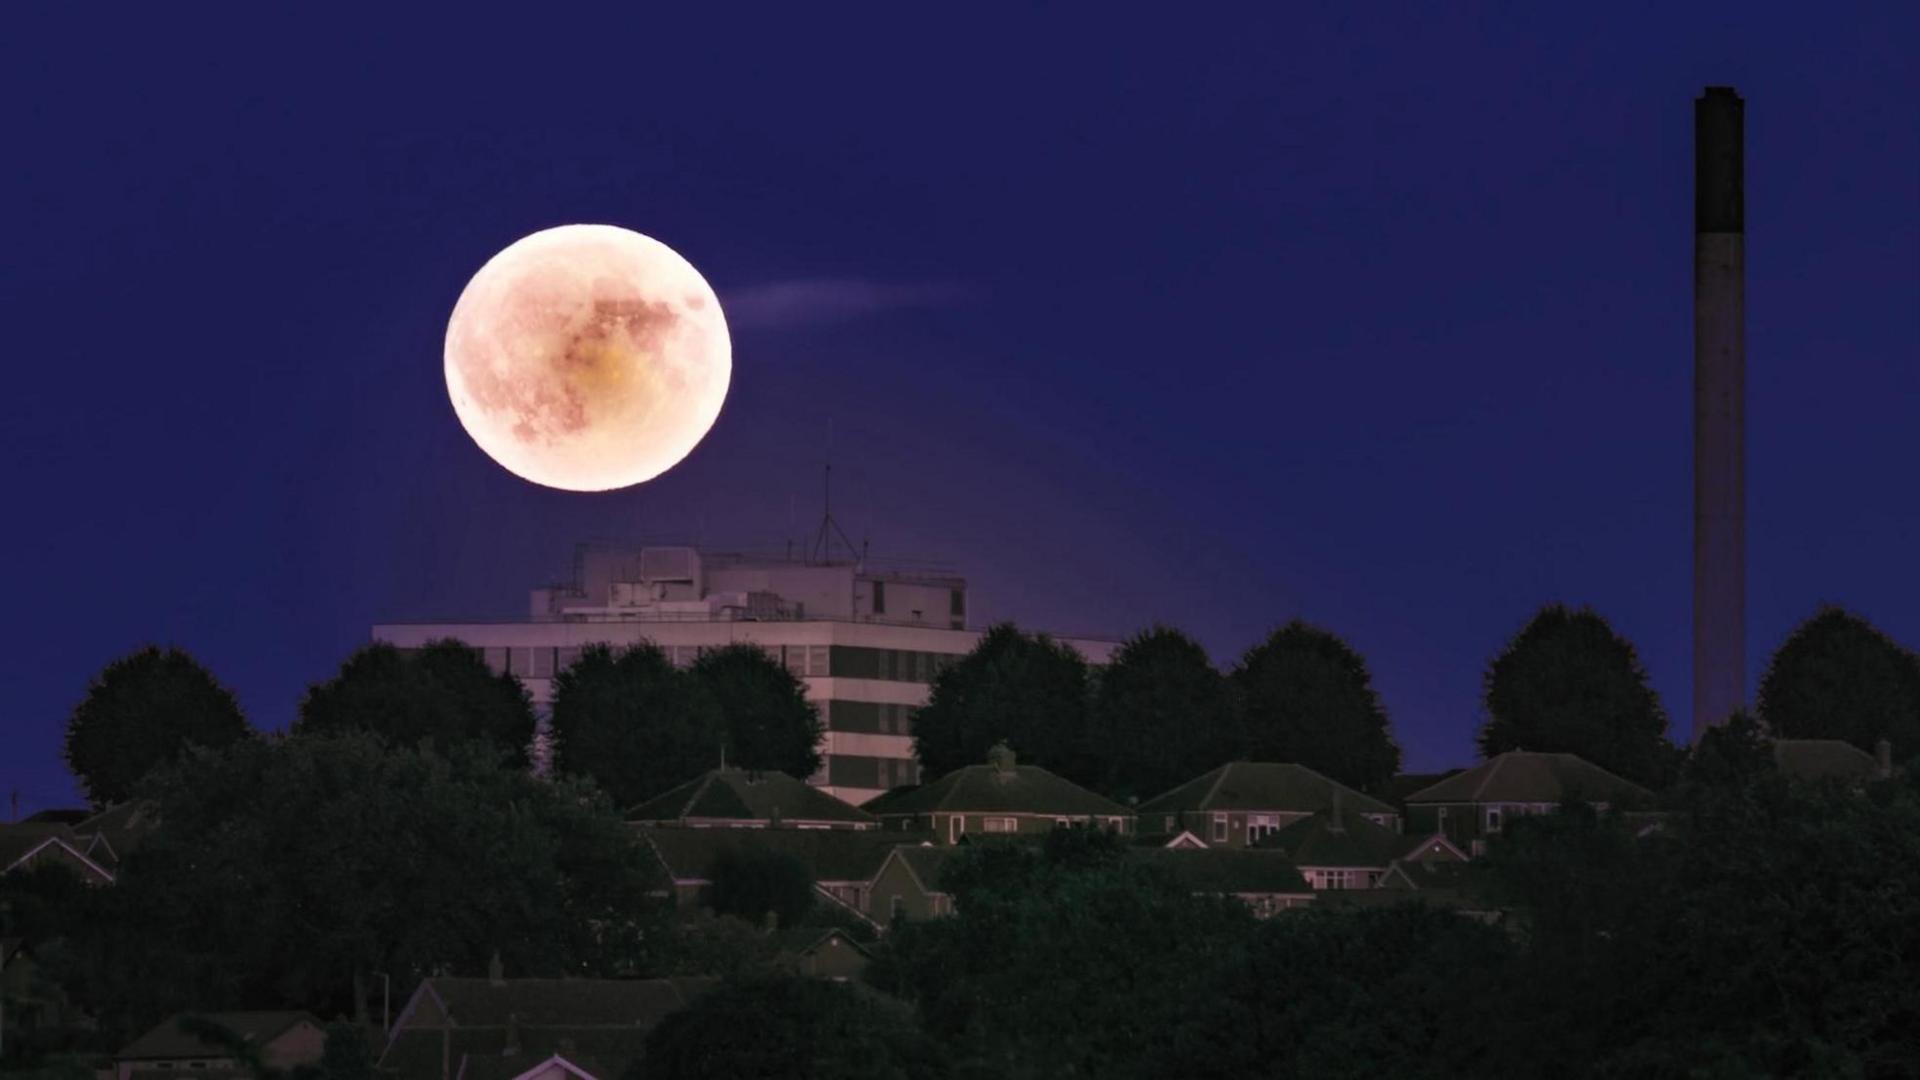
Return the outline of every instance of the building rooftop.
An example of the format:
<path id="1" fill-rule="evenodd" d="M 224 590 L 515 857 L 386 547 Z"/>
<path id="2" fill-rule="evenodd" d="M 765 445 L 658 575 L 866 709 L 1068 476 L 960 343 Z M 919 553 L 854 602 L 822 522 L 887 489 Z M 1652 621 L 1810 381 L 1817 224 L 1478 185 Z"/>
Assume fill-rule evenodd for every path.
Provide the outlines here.
<path id="1" fill-rule="evenodd" d="M 820 822 L 859 828 L 878 827 L 876 818 L 791 776 L 775 771 L 757 771 L 720 767 L 630 809 L 625 818 L 634 823 L 701 821 L 780 823 Z"/>
<path id="2" fill-rule="evenodd" d="M 678 882 L 710 881 L 710 868 L 721 852 L 746 849 L 770 851 L 792 856 L 806 865 L 815 882 L 865 882 L 873 880 L 889 851 L 905 842 L 902 834 L 870 830 L 700 828 L 665 826 L 638 826 L 635 831 L 641 841 L 653 851 L 668 874 Z"/>
<path id="3" fill-rule="evenodd" d="M 1572 801 L 1594 801 L 1625 805 L 1651 801 L 1651 792 L 1571 753 L 1544 753 L 1514 750 L 1502 754 L 1405 797 L 1408 804 L 1505 802 L 1526 803 L 1552 803 Z"/>
<path id="4" fill-rule="evenodd" d="M 1131 809 L 1036 766 L 1018 765 L 1011 751 L 995 750 L 1005 755 L 991 764 L 963 767 L 921 786 L 887 792 L 862 807 L 876 818 L 941 813 L 995 813 L 1064 816 L 1133 816 Z"/>
<path id="5" fill-rule="evenodd" d="M 1315 812 L 1339 808 L 1362 814 L 1399 814 L 1396 808 L 1301 765 L 1286 763 L 1233 762 L 1222 766 L 1142 803 L 1136 810 L 1142 815 L 1195 811 L 1256 811 Z"/>
<path id="6" fill-rule="evenodd" d="M 155 1060 L 210 1057 L 221 1058 L 229 1056 L 226 1049 L 181 1030 L 180 1022 L 186 1014 L 176 1014 L 149 1030 L 122 1049 L 116 1056 L 121 1060 Z M 301 1022 L 321 1026 L 316 1017 L 304 1011 L 243 1011 L 201 1014 L 192 1014 L 231 1030 L 253 1045 L 264 1045 Z"/>

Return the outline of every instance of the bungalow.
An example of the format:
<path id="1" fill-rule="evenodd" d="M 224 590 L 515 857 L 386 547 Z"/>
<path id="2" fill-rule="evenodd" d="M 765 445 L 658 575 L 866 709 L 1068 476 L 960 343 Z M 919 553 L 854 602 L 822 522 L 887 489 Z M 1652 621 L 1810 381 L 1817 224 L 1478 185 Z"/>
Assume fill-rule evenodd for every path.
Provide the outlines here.
<path id="1" fill-rule="evenodd" d="M 1424 834 L 1443 833 L 1458 846 L 1478 855 L 1487 837 L 1499 833 L 1505 820 L 1521 815 L 1548 813 L 1567 803 L 1586 802 L 1601 810 L 1639 808 L 1652 803 L 1652 792 L 1572 754 L 1517 751 L 1504 753 L 1407 796 L 1407 815 L 1413 831 Z"/>
<path id="2" fill-rule="evenodd" d="M 1137 809 L 1140 832 L 1171 837 L 1190 830 L 1210 846 L 1239 848 L 1256 846 L 1261 839 L 1315 813 L 1344 809 L 1392 830 L 1399 827 L 1399 813 L 1393 806 L 1346 786 L 1302 765 L 1286 763 L 1233 762 L 1222 766 L 1141 804 Z"/>
<path id="3" fill-rule="evenodd" d="M 871 910 L 870 889 L 888 853 L 902 838 L 875 830 L 805 830 L 783 829 L 749 830 L 660 827 L 639 827 L 635 832 L 670 884 L 671 895 L 679 907 L 699 907 L 707 904 L 713 864 L 723 852 L 753 849 L 780 853 L 793 857 L 806 866 L 822 899 L 866 918 Z"/>
<path id="4" fill-rule="evenodd" d="M 235 1059 L 230 1049 L 182 1029 L 184 1014 L 171 1017 L 122 1048 L 114 1058 L 115 1080 L 156 1080 L 162 1076 L 177 1079 L 183 1075 L 231 1075 L 244 1071 L 245 1064 Z M 262 1061 L 270 1068 L 288 1070 L 320 1062 L 326 1037 L 318 1018 L 304 1011 L 206 1013 L 199 1018 L 229 1030 L 259 1050 Z"/>
<path id="5" fill-rule="evenodd" d="M 70 826 L 53 823 L 20 823 L 0 826 L 0 875 L 25 870 L 38 865 L 62 865 L 69 868 L 88 884 L 111 884 L 114 880 L 113 873 L 87 853 L 88 843 L 74 833 Z"/>
<path id="6" fill-rule="evenodd" d="M 506 979 L 497 960 L 486 978 L 432 977 L 422 981 L 397 1016 L 377 1065 L 380 1074 L 408 1080 L 618 1080 L 642 1056 L 646 1035 L 664 1018 L 713 986 L 712 979 Z"/>
<path id="7" fill-rule="evenodd" d="M 956 769 L 923 786 L 886 792 L 862 807 L 882 822 L 887 830 L 929 836 L 937 843 L 956 844 L 970 833 L 991 835 L 1042 834 L 1062 826 L 1077 825 L 1131 833 L 1134 815 L 1128 808 L 1039 767 L 1017 765 L 1014 752 L 1002 743 L 991 750 L 987 764 Z"/>
<path id="8" fill-rule="evenodd" d="M 1373 888 L 1397 860 L 1466 861 L 1467 855 L 1443 835 L 1406 837 L 1363 816 L 1342 813 L 1318 813 L 1300 820 L 1259 841 L 1258 848 L 1273 850 L 1287 859 L 1315 890 Z"/>
<path id="9" fill-rule="evenodd" d="M 625 817 L 633 825 L 674 825 L 695 828 L 769 828 L 877 830 L 879 822 L 865 812 L 783 772 L 719 767 L 632 808 Z"/>

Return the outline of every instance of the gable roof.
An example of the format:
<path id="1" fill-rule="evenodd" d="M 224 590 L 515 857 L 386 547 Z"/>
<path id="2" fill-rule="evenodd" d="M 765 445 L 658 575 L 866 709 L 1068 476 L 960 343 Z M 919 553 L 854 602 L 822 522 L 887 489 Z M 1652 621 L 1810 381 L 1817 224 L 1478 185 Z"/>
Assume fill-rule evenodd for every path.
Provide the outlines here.
<path id="1" fill-rule="evenodd" d="M 526 1053 L 524 1047 L 512 1054 L 464 1054 L 455 1080 L 516 1080 L 545 1071 L 551 1066 L 582 1080 L 619 1080 L 620 1072 L 608 1071 L 606 1066 L 563 1051 L 536 1058 Z"/>
<path id="2" fill-rule="evenodd" d="M 1132 816 L 1133 810 L 1036 766 L 985 764 L 960 768 L 916 788 L 887 792 L 866 804 L 865 809 L 876 817 L 938 813 L 994 813 L 1066 816 Z"/>
<path id="3" fill-rule="evenodd" d="M 74 865 L 84 874 L 91 874 L 102 882 L 111 883 L 115 875 L 86 853 L 86 843 L 66 825 L 40 823 L 0 825 L 0 875 L 13 870 L 51 848 Z"/>
<path id="4" fill-rule="evenodd" d="M 1875 757 L 1848 742 L 1832 739 L 1776 739 L 1773 743 L 1774 761 L 1780 772 L 1795 779 L 1813 781 L 1834 778 L 1849 780 L 1871 780 L 1879 777 L 1879 764 Z"/>
<path id="5" fill-rule="evenodd" d="M 1139 805 L 1138 814 L 1242 810 L 1310 813 L 1334 808 L 1336 793 L 1342 809 L 1357 813 L 1398 814 L 1398 809 L 1301 765 L 1289 763 L 1230 762 Z"/>
<path id="6" fill-rule="evenodd" d="M 76 833 L 82 835 L 97 835 L 102 836 L 116 859 L 123 859 L 136 847 L 144 836 L 159 825 L 158 804 L 144 800 L 131 800 L 108 808 L 88 818 L 74 827 Z"/>
<path id="7" fill-rule="evenodd" d="M 779 949 L 783 952 L 798 954 L 808 954 L 836 937 L 862 955 L 871 956 L 869 950 L 841 927 L 812 927 L 800 926 L 775 931 L 773 937 Z"/>
<path id="8" fill-rule="evenodd" d="M 827 822 L 870 827 L 878 826 L 873 816 L 800 780 L 778 771 L 752 771 L 722 766 L 636 806 L 625 815 L 629 822 L 669 822 L 697 819 L 749 821 Z"/>
<path id="9" fill-rule="evenodd" d="M 655 854 L 669 875 L 679 883 L 706 881 L 713 862 L 723 851 L 752 848 L 792 855 L 806 865 L 815 882 L 867 882 L 877 874 L 890 848 L 906 841 L 901 834 L 869 830 L 695 828 L 674 826 L 637 826 L 634 832 Z"/>
<path id="10" fill-rule="evenodd" d="M 1294 865 L 1278 852 L 1227 848 L 1192 849 L 1158 848 L 1137 851 L 1137 856 L 1147 863 L 1162 868 L 1184 888 L 1195 893 L 1220 894 L 1292 894 L 1311 896 L 1313 891 Z"/>
<path id="11" fill-rule="evenodd" d="M 149 1030 L 122 1049 L 116 1056 L 118 1060 L 156 1060 L 186 1058 L 225 1058 L 229 1054 L 226 1050 L 180 1030 L 179 1023 L 184 1016 L 196 1015 L 233 1031 L 254 1045 L 265 1045 L 295 1026 L 303 1022 L 319 1027 L 318 1019 L 306 1011 L 243 1011 L 199 1014 L 176 1014 Z"/>
<path id="12" fill-rule="evenodd" d="M 1440 772 L 1428 773 L 1405 773 L 1397 774 L 1386 783 L 1380 794 L 1383 799 L 1394 804 L 1404 804 L 1408 796 L 1460 773 L 1465 770 L 1458 768 Z"/>
<path id="13" fill-rule="evenodd" d="M 1259 840 L 1254 847 L 1274 850 L 1297 866 L 1324 867 L 1385 867 L 1407 849 L 1407 838 L 1360 815 L 1343 812 L 1339 814 L 1318 813 L 1295 822 Z"/>
<path id="14" fill-rule="evenodd" d="M 1573 754 L 1515 751 L 1499 754 L 1489 760 L 1407 796 L 1408 804 L 1507 802 L 1560 802 L 1586 800 L 1625 804 L 1651 800 L 1651 792 Z"/>
<path id="15" fill-rule="evenodd" d="M 1379 887 L 1385 889 L 1460 891 L 1467 883 L 1475 870 L 1463 862 L 1432 862 L 1423 860 L 1403 859 L 1393 863 L 1382 878 Z"/>

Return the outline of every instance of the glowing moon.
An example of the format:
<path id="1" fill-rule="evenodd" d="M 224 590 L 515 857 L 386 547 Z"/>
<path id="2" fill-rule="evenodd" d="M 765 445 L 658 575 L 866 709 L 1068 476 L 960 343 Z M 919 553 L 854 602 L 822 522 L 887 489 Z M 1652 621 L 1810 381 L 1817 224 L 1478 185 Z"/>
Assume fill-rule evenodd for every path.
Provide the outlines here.
<path id="1" fill-rule="evenodd" d="M 533 483 L 574 491 L 605 491 L 653 479 L 683 459 L 710 430 L 719 413 L 731 380 L 730 337 L 715 293 L 694 267 L 666 245 L 633 231 L 606 225 L 570 225 L 534 233 L 501 250 L 476 273 L 458 299 L 448 324 L 444 358 L 447 387 L 460 422 L 479 446 L 501 466 Z"/>

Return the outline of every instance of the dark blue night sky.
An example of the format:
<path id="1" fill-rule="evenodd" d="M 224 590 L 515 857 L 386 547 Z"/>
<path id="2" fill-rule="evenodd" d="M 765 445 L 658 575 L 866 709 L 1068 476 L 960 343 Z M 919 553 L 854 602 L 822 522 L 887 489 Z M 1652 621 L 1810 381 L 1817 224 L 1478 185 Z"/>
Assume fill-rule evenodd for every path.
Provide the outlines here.
<path id="1" fill-rule="evenodd" d="M 7 629 L 0 655 L 0 791 L 19 790 L 24 809 L 77 800 L 58 755 L 64 718 L 104 662 L 149 640 L 187 647 L 237 691 L 255 723 L 275 728 L 378 620 L 520 614 L 528 586 L 567 575 L 575 539 L 622 536 L 765 545 L 812 527 L 830 417 L 841 519 L 881 555 L 949 560 L 973 580 L 975 617 L 1117 637 L 1158 619 L 1193 631 L 1226 663 L 1277 622 L 1299 615 L 1346 635 L 1369 659 L 1412 769 L 1469 761 L 1484 663 L 1542 602 L 1591 603 L 1635 641 L 1681 731 L 1688 703 L 1692 99 L 1706 83 L 1734 84 L 1748 98 L 1750 669 L 1822 599 L 1850 604 L 1908 643 L 1920 643 L 1918 392 L 1920 7 L 1885 5 L 1877 15 L 1551 4 L 1443 15 L 1416 4 L 1377 19 L 1258 6 L 975 8 L 796 6 L 718 10 L 644 5 L 476 22 L 385 5 L 297 22 L 255 10 L 183 16 L 177 6 L 8 13 L 0 37 L 0 277 Z M 700 266 L 727 302 L 737 345 L 733 395 L 706 442 L 665 478 L 618 494 L 538 490 L 494 465 L 457 426 L 441 375 L 441 335 L 457 293 L 487 256 L 527 231 L 573 221 L 618 223 L 662 238 Z"/>

